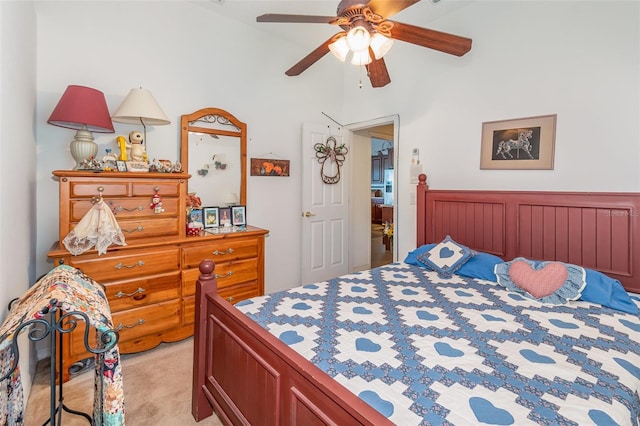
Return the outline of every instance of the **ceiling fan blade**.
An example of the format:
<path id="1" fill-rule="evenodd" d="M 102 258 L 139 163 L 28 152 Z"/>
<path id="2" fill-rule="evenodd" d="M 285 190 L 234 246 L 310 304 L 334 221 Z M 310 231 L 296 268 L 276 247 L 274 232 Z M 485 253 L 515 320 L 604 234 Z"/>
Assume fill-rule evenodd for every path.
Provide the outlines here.
<path id="1" fill-rule="evenodd" d="M 392 38 L 414 44 L 433 49 L 446 53 L 458 56 L 462 56 L 471 49 L 472 40 L 468 38 L 415 26 L 394 21 L 391 33 Z"/>
<path id="2" fill-rule="evenodd" d="M 264 14 L 256 18 L 257 23 L 258 22 L 291 23 L 330 23 L 336 20 L 336 16 L 325 16 L 303 15 L 281 14 Z"/>
<path id="3" fill-rule="evenodd" d="M 374 13 L 379 15 L 386 19 L 412 5 L 420 1 L 421 0 L 370 0 L 367 5 Z"/>
<path id="4" fill-rule="evenodd" d="M 366 65 L 367 72 L 369 76 L 373 88 L 383 87 L 391 82 L 385 62 L 383 58 L 377 59 L 379 60 L 374 59 L 370 64 Z"/>
<path id="5" fill-rule="evenodd" d="M 320 59 L 330 51 L 328 46 L 334 41 L 334 36 L 330 38 L 317 48 L 285 72 L 286 75 L 291 76 L 296 76 L 300 74 Z"/>

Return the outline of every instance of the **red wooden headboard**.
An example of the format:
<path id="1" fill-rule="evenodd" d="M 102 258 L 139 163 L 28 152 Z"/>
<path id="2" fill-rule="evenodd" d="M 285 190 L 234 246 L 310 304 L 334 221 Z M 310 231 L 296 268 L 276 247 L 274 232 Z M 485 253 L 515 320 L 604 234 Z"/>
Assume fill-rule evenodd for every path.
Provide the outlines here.
<path id="1" fill-rule="evenodd" d="M 494 254 L 506 260 L 521 256 L 532 259 L 562 261 L 598 270 L 621 281 L 628 291 L 640 293 L 640 193 L 545 192 L 539 191 L 429 190 L 425 174 L 419 176 L 417 195 L 417 246 L 440 241 L 447 235 L 472 249 Z"/>

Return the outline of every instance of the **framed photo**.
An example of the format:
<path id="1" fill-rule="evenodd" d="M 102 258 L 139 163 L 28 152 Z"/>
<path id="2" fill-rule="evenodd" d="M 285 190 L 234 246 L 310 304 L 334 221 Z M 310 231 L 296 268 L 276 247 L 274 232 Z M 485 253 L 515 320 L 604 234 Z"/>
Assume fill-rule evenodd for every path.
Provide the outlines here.
<path id="1" fill-rule="evenodd" d="M 553 169 L 554 161 L 555 137 L 557 115 L 549 115 L 490 122 L 485 122 L 482 126 L 481 154 L 480 169 Z"/>
<path id="2" fill-rule="evenodd" d="M 237 226 L 241 226 L 246 225 L 246 207 L 244 206 L 232 206 L 231 209 L 231 217 L 232 225 Z"/>
<path id="3" fill-rule="evenodd" d="M 220 207 L 219 209 L 218 207 L 219 213 L 219 226 L 230 226 L 232 225 L 231 218 L 231 208 L 229 207 Z"/>
<path id="4" fill-rule="evenodd" d="M 122 172 L 126 172 L 127 170 L 126 162 L 121 160 L 117 160 L 116 163 L 116 165 L 117 171 Z"/>
<path id="5" fill-rule="evenodd" d="M 204 225 L 203 218 L 203 213 L 202 209 L 192 209 L 189 214 L 189 218 L 188 219 L 189 223 L 199 223 L 200 225 Z"/>
<path id="6" fill-rule="evenodd" d="M 220 226 L 219 217 L 219 209 L 216 207 L 203 207 L 204 227 L 209 228 L 216 227 Z"/>

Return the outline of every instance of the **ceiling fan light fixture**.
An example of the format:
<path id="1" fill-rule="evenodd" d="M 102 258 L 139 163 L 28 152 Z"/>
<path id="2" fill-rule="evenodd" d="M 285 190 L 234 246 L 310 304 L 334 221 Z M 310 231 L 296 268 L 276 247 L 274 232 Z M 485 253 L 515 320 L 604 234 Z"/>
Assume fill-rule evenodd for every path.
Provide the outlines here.
<path id="1" fill-rule="evenodd" d="M 351 62 L 351 64 L 360 66 L 369 64 L 373 61 L 372 60 L 367 50 L 363 51 L 357 52 L 353 52 L 353 56 Z"/>
<path id="2" fill-rule="evenodd" d="M 350 51 L 345 35 L 337 39 L 332 43 L 328 46 L 330 50 L 336 58 L 338 58 L 341 62 L 345 62 L 347 55 Z"/>
<path id="3" fill-rule="evenodd" d="M 355 52 L 359 52 L 366 51 L 369 47 L 371 36 L 368 30 L 364 27 L 358 25 L 349 30 L 346 37 L 346 41 L 351 51 Z"/>
<path id="4" fill-rule="evenodd" d="M 374 53 L 375 58 L 378 59 L 382 58 L 391 48 L 393 45 L 393 39 L 387 37 L 377 32 L 371 37 L 370 46 Z"/>

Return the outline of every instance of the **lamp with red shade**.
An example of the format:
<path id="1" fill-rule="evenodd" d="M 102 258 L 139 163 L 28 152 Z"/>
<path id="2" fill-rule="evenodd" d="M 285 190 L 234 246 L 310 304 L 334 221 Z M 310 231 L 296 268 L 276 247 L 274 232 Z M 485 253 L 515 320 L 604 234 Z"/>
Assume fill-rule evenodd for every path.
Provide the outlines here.
<path id="1" fill-rule="evenodd" d="M 91 132 L 106 133 L 114 133 L 114 128 L 103 92 L 89 87 L 74 85 L 69 85 L 63 94 L 48 120 L 48 123 L 61 127 L 77 130 L 74 140 L 70 144 L 71 154 L 76 162 L 74 169 L 79 169 L 84 161 L 94 159 L 97 153 L 98 147 Z"/>

